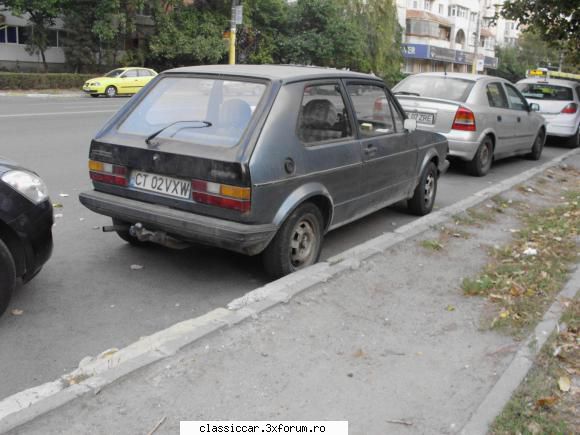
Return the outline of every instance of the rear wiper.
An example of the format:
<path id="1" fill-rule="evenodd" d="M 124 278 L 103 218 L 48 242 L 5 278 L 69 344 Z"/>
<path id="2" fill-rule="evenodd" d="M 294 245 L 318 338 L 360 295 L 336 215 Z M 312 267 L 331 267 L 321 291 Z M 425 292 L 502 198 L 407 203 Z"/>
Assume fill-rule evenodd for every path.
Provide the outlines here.
<path id="1" fill-rule="evenodd" d="M 203 128 L 210 127 L 213 125 L 211 122 L 203 120 L 188 120 L 186 121 L 176 121 L 169 124 L 157 131 L 147 137 L 145 141 L 148 145 L 152 146 L 151 140 L 153 139 L 168 128 L 181 123 L 199 123 L 199 126 L 192 126 L 187 128 Z"/>
<path id="2" fill-rule="evenodd" d="M 420 94 L 419 93 L 403 91 L 398 91 L 393 93 L 396 95 L 405 95 L 416 96 L 420 96 Z"/>

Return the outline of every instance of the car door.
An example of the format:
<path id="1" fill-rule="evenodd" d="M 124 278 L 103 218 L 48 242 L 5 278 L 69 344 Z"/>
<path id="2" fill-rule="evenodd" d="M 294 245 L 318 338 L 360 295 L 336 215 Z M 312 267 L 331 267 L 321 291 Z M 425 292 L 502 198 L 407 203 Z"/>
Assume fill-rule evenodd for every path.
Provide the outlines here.
<path id="1" fill-rule="evenodd" d="M 138 76 L 139 80 L 138 83 L 138 87 L 139 89 L 146 85 L 152 78 L 153 77 L 152 73 L 148 70 L 144 69 L 139 69 L 138 72 Z"/>
<path id="2" fill-rule="evenodd" d="M 486 85 L 486 95 L 491 110 L 489 112 L 487 116 L 488 120 L 488 124 L 492 126 L 496 134 L 496 140 L 494 154 L 498 156 L 510 154 L 516 150 L 516 130 L 517 118 L 516 113 L 510 109 L 507 97 L 501 82 L 491 82 Z"/>
<path id="3" fill-rule="evenodd" d="M 136 69 L 131 69 L 133 70 L 128 70 L 121 76 L 120 80 L 120 84 L 119 88 L 121 93 L 134 93 L 138 91 L 140 87 L 139 84 L 139 78 L 138 73 Z"/>
<path id="4" fill-rule="evenodd" d="M 354 111 L 363 161 L 363 170 L 364 178 L 361 185 L 362 191 L 366 198 L 366 207 L 373 209 L 377 209 L 385 205 L 390 204 L 406 197 L 414 180 L 418 155 L 417 147 L 409 141 L 409 134 L 403 128 L 403 116 L 398 105 L 393 103 L 392 96 L 383 85 L 375 82 L 346 81 L 347 88 Z"/>
<path id="5" fill-rule="evenodd" d="M 514 152 L 530 149 L 537 133 L 537 131 L 531 120 L 530 113 L 527 102 L 517 89 L 512 85 L 508 83 L 504 83 L 510 108 L 514 113 L 516 117 L 515 137 Z"/>

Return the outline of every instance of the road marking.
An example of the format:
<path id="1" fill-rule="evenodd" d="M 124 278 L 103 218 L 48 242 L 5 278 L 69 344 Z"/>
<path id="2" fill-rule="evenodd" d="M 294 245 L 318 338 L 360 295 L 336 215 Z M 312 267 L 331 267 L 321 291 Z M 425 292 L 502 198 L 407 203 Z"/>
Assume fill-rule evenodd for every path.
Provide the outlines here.
<path id="1" fill-rule="evenodd" d="M 118 111 L 116 110 L 96 110 L 92 111 L 60 112 L 31 113 L 14 114 L 4 115 L 0 115 L 0 118 L 10 118 L 20 117 L 43 116 L 66 115 L 88 114 L 95 113 L 110 113 Z"/>

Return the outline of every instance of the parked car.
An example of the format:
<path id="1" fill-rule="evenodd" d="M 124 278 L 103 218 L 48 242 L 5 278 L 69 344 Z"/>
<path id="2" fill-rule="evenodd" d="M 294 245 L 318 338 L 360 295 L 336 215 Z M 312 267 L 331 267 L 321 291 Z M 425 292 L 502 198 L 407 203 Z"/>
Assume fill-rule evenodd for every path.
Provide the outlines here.
<path id="1" fill-rule="evenodd" d="M 506 80 L 491 76 L 451 73 L 423 73 L 409 76 L 394 87 L 393 91 L 402 105 L 409 118 L 417 120 L 419 128 L 443 134 L 449 141 L 450 157 L 467 161 L 467 168 L 472 175 L 483 176 L 488 173 L 494 160 L 517 155 L 525 155 L 534 160 L 540 160 L 546 137 L 546 126 L 543 117 L 536 113 L 538 106 L 529 104 L 513 84 Z"/>
<path id="2" fill-rule="evenodd" d="M 516 87 L 519 89 L 530 104 L 535 103 L 539 106 L 539 113 L 546 119 L 547 135 L 566 138 L 570 146 L 574 148 L 580 147 L 580 82 L 569 80 L 546 78 L 529 78 L 517 82 Z"/>
<path id="3" fill-rule="evenodd" d="M 4 313 L 10 301 L 18 279 L 27 282 L 37 274 L 51 255 L 53 244 L 52 238 L 53 212 L 45 184 L 38 175 L 0 157 L 0 316 Z"/>
<path id="4" fill-rule="evenodd" d="M 119 68 L 111 71 L 101 77 L 87 80 L 83 86 L 83 91 L 95 98 L 102 95 L 112 98 L 118 95 L 122 95 L 135 94 L 158 74 L 154 70 L 145 68 L 128 67 L 126 68 Z"/>
<path id="5" fill-rule="evenodd" d="M 382 81 L 366 74 L 322 68 L 284 66 L 221 65 L 173 69 L 160 74 L 146 91 L 131 101 L 112 118 L 90 143 L 89 168 L 94 190 L 81 193 L 80 201 L 91 210 L 113 218 L 113 225 L 103 229 L 117 232 L 121 238 L 133 244 L 152 242 L 178 248 L 192 242 L 216 246 L 249 255 L 261 254 L 265 267 L 272 276 L 278 277 L 315 263 L 319 258 L 323 236 L 327 232 L 398 201 L 407 200 L 411 212 L 422 215 L 430 212 L 435 200 L 438 176 L 446 167 L 447 140 L 436 133 L 416 131 L 416 122 L 405 118 L 403 110 Z M 383 108 L 391 114 L 380 119 L 375 110 L 376 101 L 390 103 Z M 210 95 L 202 96 L 205 88 L 212 88 Z"/>

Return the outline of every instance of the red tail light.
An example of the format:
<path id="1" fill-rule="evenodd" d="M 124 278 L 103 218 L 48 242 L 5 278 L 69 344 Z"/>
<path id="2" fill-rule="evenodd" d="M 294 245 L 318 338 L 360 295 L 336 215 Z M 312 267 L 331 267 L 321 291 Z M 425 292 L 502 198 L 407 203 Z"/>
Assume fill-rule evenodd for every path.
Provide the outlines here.
<path id="1" fill-rule="evenodd" d="M 578 105 L 575 103 L 570 103 L 562 109 L 561 113 L 566 114 L 574 114 L 576 113 L 578 109 Z"/>
<path id="2" fill-rule="evenodd" d="M 476 126 L 474 113 L 470 110 L 464 107 L 459 107 L 457 111 L 453 122 L 452 129 L 456 130 L 469 131 L 476 131 Z"/>
<path id="3" fill-rule="evenodd" d="M 127 172 L 127 167 L 91 160 L 89 160 L 90 179 L 95 181 L 122 186 L 128 186 Z"/>
<path id="4" fill-rule="evenodd" d="M 243 213 L 249 211 L 251 207 L 251 189 L 247 187 L 232 186 L 203 180 L 192 180 L 192 199 L 196 202 L 214 206 L 236 210 Z"/>

